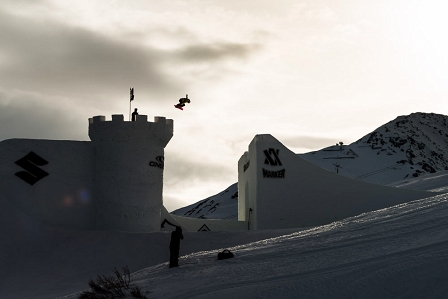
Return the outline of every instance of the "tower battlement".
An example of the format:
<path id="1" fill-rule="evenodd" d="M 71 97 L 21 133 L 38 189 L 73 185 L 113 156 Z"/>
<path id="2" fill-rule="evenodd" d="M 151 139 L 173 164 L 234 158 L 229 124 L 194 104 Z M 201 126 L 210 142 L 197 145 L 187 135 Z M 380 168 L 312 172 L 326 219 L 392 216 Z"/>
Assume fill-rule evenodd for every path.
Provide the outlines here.
<path id="1" fill-rule="evenodd" d="M 160 230 L 161 209 L 163 205 L 163 183 L 164 149 L 173 135 L 173 120 L 158 116 L 154 117 L 154 122 L 147 122 L 147 115 L 137 115 L 136 121 L 124 121 L 123 115 L 112 115 L 112 120 L 107 122 L 105 116 L 95 116 L 89 119 L 89 136 L 94 147 L 95 167 L 95 184 L 94 193 L 96 209 L 96 229 L 117 230 L 137 232 Z"/>
<path id="2" fill-rule="evenodd" d="M 168 144 L 173 135 L 173 120 L 160 116 L 154 116 L 154 122 L 149 122 L 147 119 L 147 115 L 137 115 L 136 121 L 124 121 L 124 115 L 112 115 L 112 120 L 107 122 L 105 116 L 100 116 L 89 117 L 89 136 L 92 141 L 125 143 L 126 142 L 151 144 L 164 147 Z"/>

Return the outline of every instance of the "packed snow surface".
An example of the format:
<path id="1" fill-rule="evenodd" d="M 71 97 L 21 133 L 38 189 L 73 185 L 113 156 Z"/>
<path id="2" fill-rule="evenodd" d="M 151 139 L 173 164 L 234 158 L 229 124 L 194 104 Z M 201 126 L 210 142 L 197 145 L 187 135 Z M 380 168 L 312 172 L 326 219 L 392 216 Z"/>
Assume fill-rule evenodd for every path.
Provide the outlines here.
<path id="1" fill-rule="evenodd" d="M 0 298 L 76 298 L 78 293 L 89 288 L 86 281 L 99 275 L 111 275 L 113 268 L 128 265 L 133 273 L 133 281 L 148 292 L 148 298 L 269 298 L 444 298 L 448 290 L 448 216 L 448 194 L 432 197 L 364 214 L 327 225 L 303 230 L 286 230 L 184 233 L 185 238 L 182 242 L 180 268 L 168 268 L 168 255 L 169 233 L 164 232 L 140 234 L 113 232 L 75 232 L 55 230 L 36 225 L 24 216 L 14 220 L 15 213 L 2 213 L 2 234 L 8 242 L 1 251 Z M 217 260 L 217 253 L 227 248 L 235 254 L 234 258 L 226 260 Z M 22 220 L 22 227 L 7 226 L 8 221 Z"/>
<path id="2" fill-rule="evenodd" d="M 389 185 L 394 187 L 405 188 L 416 190 L 428 191 L 435 192 L 448 192 L 448 171 L 441 171 L 433 174 L 429 174 L 423 175 L 417 178 L 407 179 L 395 182 Z"/>
<path id="3" fill-rule="evenodd" d="M 149 291 L 148 298 L 413 298 L 445 298 L 448 291 L 448 219 L 448 195 L 437 196 L 367 213 L 330 224 L 228 248 L 234 253 L 236 257 L 226 260 L 217 260 L 217 253 L 222 249 L 195 252 L 181 256 L 179 268 L 169 268 L 167 263 L 159 263 L 136 272 L 133 276 L 134 281 L 143 289 Z M 216 238 L 225 238 L 238 237 L 233 232 L 214 234 L 204 233 L 204 237 L 210 241 Z M 191 242 L 187 234 L 184 244 Z M 63 298 L 77 298 L 75 294 Z"/>

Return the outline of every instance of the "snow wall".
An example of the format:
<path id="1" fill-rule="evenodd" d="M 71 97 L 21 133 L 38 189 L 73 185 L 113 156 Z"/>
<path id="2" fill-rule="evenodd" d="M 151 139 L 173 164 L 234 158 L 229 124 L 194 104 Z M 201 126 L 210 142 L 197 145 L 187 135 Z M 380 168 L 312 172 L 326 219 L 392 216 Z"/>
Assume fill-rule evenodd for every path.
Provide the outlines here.
<path id="1" fill-rule="evenodd" d="M 70 229 L 95 229 L 95 207 L 92 201 L 94 167 L 93 163 L 94 155 L 90 142 L 19 139 L 11 139 L 0 142 L 0 191 L 4 198 L 8 199 L 18 210 L 44 223 Z"/>
<path id="2" fill-rule="evenodd" d="M 173 135 L 173 120 L 155 116 L 154 122 L 147 122 L 147 115 L 139 115 L 136 122 L 123 122 L 123 115 L 112 115 L 112 121 L 106 121 L 104 116 L 97 116 L 89 119 L 89 135 L 92 141 L 39 140 L 29 139 L 11 139 L 0 142 L 0 195 L 7 199 L 20 211 L 45 224 L 68 229 L 100 229 L 139 232 L 160 230 L 161 219 L 164 159 L 164 148 Z"/>
<path id="3" fill-rule="evenodd" d="M 265 134 L 255 136 L 249 146 L 249 151 L 244 153 L 238 163 L 238 192 L 239 196 L 238 219 L 242 221 L 248 221 L 250 229 L 272 229 L 316 226 L 326 224 L 349 217 L 410 201 L 436 195 L 436 193 L 395 188 L 371 184 L 341 176 L 319 167 L 305 160 L 287 148 L 271 135 Z"/>
<path id="4" fill-rule="evenodd" d="M 170 214 L 164 206 L 162 209 L 162 217 L 161 230 L 166 231 L 173 231 L 175 228 L 175 226 L 181 226 L 184 230 L 193 232 L 208 231 L 219 231 L 242 230 L 248 230 L 248 222 L 246 221 L 225 220 L 215 219 L 201 219 L 181 216 Z"/>
<path id="5" fill-rule="evenodd" d="M 89 119 L 89 136 L 94 147 L 95 155 L 95 174 L 94 195 L 97 215 L 96 224 L 98 229 L 113 230 L 122 230 L 135 232 L 142 231 L 156 231 L 160 229 L 160 220 L 162 207 L 164 155 L 164 149 L 173 135 L 173 120 L 167 120 L 163 117 L 155 117 L 153 123 L 147 121 L 147 115 L 138 115 L 135 122 L 123 122 L 123 115 L 112 115 L 112 121 L 105 121 L 104 117 L 100 116 Z"/>

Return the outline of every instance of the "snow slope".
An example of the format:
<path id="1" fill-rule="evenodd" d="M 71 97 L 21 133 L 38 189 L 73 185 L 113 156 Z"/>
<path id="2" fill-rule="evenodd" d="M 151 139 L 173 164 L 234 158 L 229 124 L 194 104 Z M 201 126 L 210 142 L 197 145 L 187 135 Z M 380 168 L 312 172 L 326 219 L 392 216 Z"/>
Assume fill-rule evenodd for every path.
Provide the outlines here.
<path id="1" fill-rule="evenodd" d="M 129 233 L 98 231 L 69 231 L 55 229 L 39 224 L 17 210 L 1 196 L 0 231 L 2 238 L 0 254 L 0 298 L 76 298 L 76 294 L 88 288 L 87 281 L 98 274 L 111 275 L 113 269 L 128 265 L 133 273 L 134 280 L 144 289 L 150 291 L 149 298 L 225 298 L 232 295 L 237 298 L 444 298 L 448 290 L 447 277 L 448 259 L 448 193 L 368 213 L 327 225 L 303 230 L 234 231 L 222 232 L 187 232 L 181 246 L 180 268 L 168 269 L 168 253 L 169 233 Z M 228 247 L 236 256 L 232 259 L 217 262 L 217 253 Z"/>
<path id="2" fill-rule="evenodd" d="M 401 180 L 441 171 L 448 170 L 448 116 L 431 113 L 415 113 L 405 116 L 400 116 L 373 131 L 350 145 L 334 145 L 321 150 L 299 155 L 317 165 L 345 176 L 372 183 L 384 185 Z"/>
<path id="3" fill-rule="evenodd" d="M 149 298 L 363 298 L 445 298 L 448 291 L 448 271 L 448 217 L 448 195 L 439 195 L 434 197 L 416 201 L 369 213 L 364 214 L 327 225 L 229 248 L 236 255 L 232 259 L 220 261 L 216 258 L 219 250 L 197 252 L 181 256 L 179 268 L 170 269 L 166 263 L 151 266 L 134 273 L 134 281 L 145 290 L 149 291 Z M 75 294 L 63 298 L 76 298 Z"/>
<path id="4" fill-rule="evenodd" d="M 448 192 L 448 171 L 442 171 L 431 174 L 427 174 L 420 176 L 416 178 L 407 179 L 399 181 L 389 184 L 389 186 L 404 188 L 415 190 L 421 190 L 435 192 Z"/>
<path id="5" fill-rule="evenodd" d="M 238 219 L 238 184 L 234 183 L 223 191 L 215 195 L 209 197 L 198 202 L 176 210 L 172 212 L 172 214 L 182 216 L 196 218 L 204 218 L 236 220 Z"/>

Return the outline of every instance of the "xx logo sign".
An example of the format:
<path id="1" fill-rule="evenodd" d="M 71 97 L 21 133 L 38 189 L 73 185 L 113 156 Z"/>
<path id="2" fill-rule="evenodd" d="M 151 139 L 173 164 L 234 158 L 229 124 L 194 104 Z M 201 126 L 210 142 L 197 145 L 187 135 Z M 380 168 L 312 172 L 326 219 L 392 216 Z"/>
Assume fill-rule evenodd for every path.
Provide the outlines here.
<path id="1" fill-rule="evenodd" d="M 278 156 L 279 152 L 279 149 L 277 149 L 269 148 L 268 150 L 264 150 L 265 159 L 264 164 L 272 165 L 273 166 L 277 166 L 277 165 L 281 166 L 282 164 Z"/>

